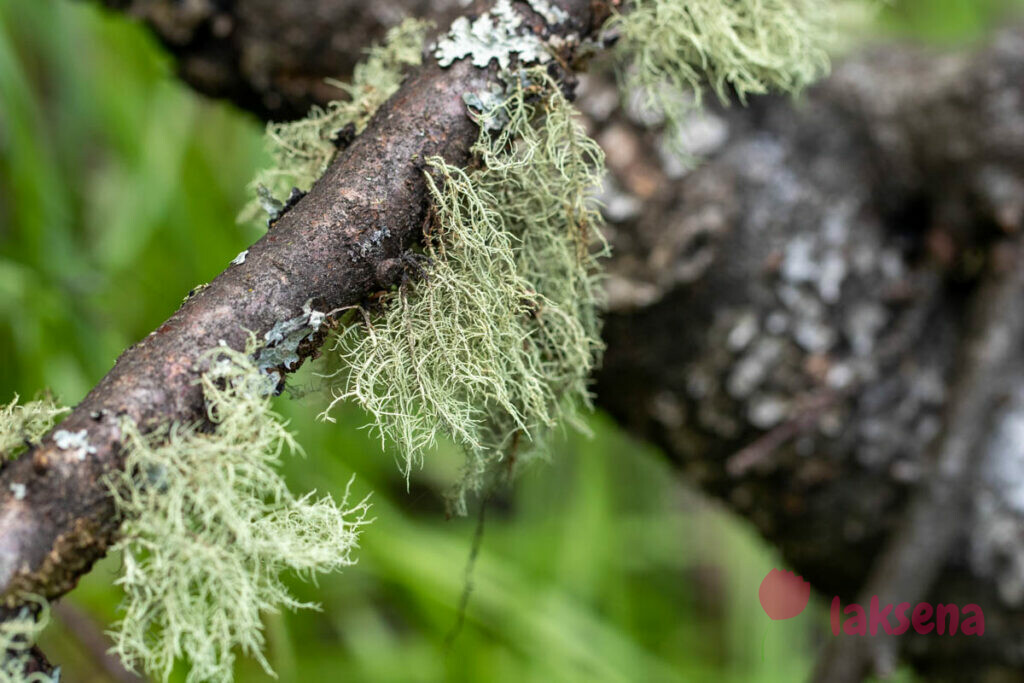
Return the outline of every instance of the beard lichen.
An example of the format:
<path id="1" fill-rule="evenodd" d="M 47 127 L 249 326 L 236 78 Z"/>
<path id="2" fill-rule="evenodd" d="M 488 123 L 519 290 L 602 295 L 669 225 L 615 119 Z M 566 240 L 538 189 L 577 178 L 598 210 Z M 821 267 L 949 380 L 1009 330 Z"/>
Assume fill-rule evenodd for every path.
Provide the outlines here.
<path id="1" fill-rule="evenodd" d="M 239 221 L 254 220 L 264 209 L 272 220 L 297 197 L 292 191 L 306 192 L 325 171 L 336 154 L 348 126 L 350 137 L 360 133 L 376 111 L 400 86 L 405 68 L 421 64 L 423 44 L 430 22 L 408 18 L 388 31 L 383 43 L 375 45 L 367 50 L 366 58 L 354 67 L 351 84 L 328 79 L 330 84 L 345 92 L 349 99 L 330 102 L 324 107 L 314 105 L 305 118 L 290 122 L 268 123 L 266 131 L 266 146 L 272 161 L 271 166 L 259 172 L 250 185 L 255 196 L 240 213 Z"/>
<path id="2" fill-rule="evenodd" d="M 49 607 L 45 599 L 35 595 L 24 595 L 24 604 L 15 616 L 0 623 L 0 683 L 60 683 L 60 669 L 56 668 L 52 674 L 36 671 L 29 671 L 31 659 L 30 653 L 36 642 L 39 635 L 45 628 L 49 620 Z"/>
<path id="3" fill-rule="evenodd" d="M 395 442 L 403 454 L 406 474 L 443 432 L 468 453 L 466 476 L 454 500 L 457 511 L 464 514 L 464 493 L 479 486 L 493 463 L 540 452 L 546 434 L 561 421 L 574 419 L 581 405 L 589 405 L 587 381 L 601 351 L 598 308 L 601 299 L 597 260 L 606 251 L 599 232 L 600 215 L 593 199 L 603 168 L 603 152 L 583 131 L 568 100 L 542 68 L 510 75 L 505 91 L 466 98 L 484 109 L 476 115 L 482 132 L 472 150 L 476 165 L 467 169 L 456 168 L 438 157 L 427 159 L 426 181 L 433 201 L 433 220 L 424 237 L 425 277 L 421 282 L 403 284 L 377 315 L 347 327 L 336 336 L 334 348 L 346 367 L 333 403 L 351 398 L 369 412 L 382 443 Z"/>
<path id="4" fill-rule="evenodd" d="M 620 81 L 625 93 L 639 95 L 644 106 L 668 120 L 670 131 L 681 116 L 700 105 L 704 88 L 709 87 L 724 104 L 734 97 L 744 104 L 749 96 L 776 90 L 794 94 L 828 72 L 829 64 L 828 49 L 835 39 L 840 21 L 851 0 L 632 0 L 626 13 L 614 15 L 607 25 L 608 35 L 617 35 L 616 56 L 620 66 Z"/>
<path id="5" fill-rule="evenodd" d="M 177 659 L 189 660 L 188 683 L 231 680 L 235 647 L 255 658 L 268 672 L 272 672 L 263 654 L 262 614 L 279 610 L 316 607 L 293 598 L 281 579 L 283 572 L 292 572 L 305 579 L 348 566 L 369 506 L 366 500 L 347 508 L 348 490 L 340 506 L 327 497 L 293 496 L 276 469 L 283 453 L 298 448 L 285 423 L 271 409 L 268 396 L 275 381 L 255 368 L 250 355 L 222 347 L 207 358 L 209 365 L 201 380 L 208 420 L 207 426 L 177 424 L 144 435 L 130 419 L 122 423 L 127 466 L 108 480 L 110 492 L 123 519 L 122 537 L 115 548 L 123 552 L 123 573 L 117 582 L 124 589 L 123 618 L 113 629 L 114 650 L 128 666 L 141 666 L 149 673 L 167 680 Z"/>
<path id="6" fill-rule="evenodd" d="M 61 407 L 51 398 L 47 397 L 18 405 L 19 397 L 15 396 L 9 404 L 0 405 L 0 461 L 14 458 L 30 444 L 38 441 L 53 425 L 61 415 L 67 413 L 71 409 Z"/>

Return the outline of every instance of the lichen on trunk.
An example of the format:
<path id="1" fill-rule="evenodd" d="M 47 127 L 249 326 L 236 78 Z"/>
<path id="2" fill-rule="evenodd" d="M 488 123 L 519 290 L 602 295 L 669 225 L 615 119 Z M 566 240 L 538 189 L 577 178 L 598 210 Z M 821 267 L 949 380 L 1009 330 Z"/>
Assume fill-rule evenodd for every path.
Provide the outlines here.
<path id="1" fill-rule="evenodd" d="M 347 490 L 340 503 L 309 493 L 300 497 L 291 493 L 277 470 L 283 453 L 299 449 L 285 422 L 271 410 L 269 397 L 277 381 L 257 368 L 251 359 L 253 348 L 244 353 L 224 347 L 208 354 L 209 367 L 201 379 L 207 410 L 207 424 L 174 424 L 145 434 L 129 419 L 121 424 L 127 453 L 125 470 L 112 473 L 107 483 L 123 520 L 122 537 L 115 548 L 123 553 L 123 573 L 116 583 L 125 591 L 122 620 L 113 628 L 114 650 L 127 666 L 141 666 L 149 673 L 167 680 L 177 659 L 189 659 L 188 682 L 231 681 L 235 648 L 253 657 L 271 674 L 270 666 L 263 654 L 262 614 L 279 610 L 316 607 L 296 600 L 281 579 L 287 571 L 307 579 L 348 566 L 369 506 L 366 500 L 349 506 Z"/>
<path id="2" fill-rule="evenodd" d="M 364 129 L 375 112 L 401 85 L 405 69 L 421 64 L 423 41 L 431 22 L 409 18 L 388 31 L 385 41 L 368 49 L 365 58 L 354 68 L 351 83 L 329 82 L 349 95 L 348 100 L 335 100 L 322 107 L 314 105 L 305 118 L 294 121 L 267 124 L 266 145 L 272 164 L 258 173 L 250 185 L 254 196 L 238 216 L 240 221 L 254 220 L 264 209 L 273 221 L 287 207 L 293 192 L 305 193 L 326 170 L 339 148 Z"/>
<path id="3" fill-rule="evenodd" d="M 60 407 L 52 398 L 47 397 L 25 403 L 19 404 L 19 397 L 15 396 L 9 404 L 0 406 L 0 463 L 8 459 L 13 459 L 28 445 L 38 441 L 53 425 L 61 415 L 67 413 L 70 409 Z"/>
<path id="4" fill-rule="evenodd" d="M 481 485 L 489 468 L 501 461 L 517 461 L 540 450 L 549 431 L 564 420 L 572 420 L 580 406 L 589 404 L 588 378 L 600 355 L 598 258 L 605 253 L 594 195 L 603 169 L 603 153 L 574 120 L 574 109 L 546 71 L 536 68 L 505 75 L 506 86 L 493 92 L 466 94 L 482 131 L 472 151 L 476 163 L 462 170 L 437 157 L 426 160 L 426 177 L 433 202 L 432 219 L 424 236 L 425 275 L 419 282 L 404 281 L 386 302 L 383 311 L 352 324 L 337 335 L 334 348 L 345 364 L 334 402 L 350 398 L 368 410 L 382 442 L 398 444 L 407 472 L 444 433 L 468 453 L 466 475 L 454 498 L 456 510 L 464 513 L 464 493 Z"/>
<path id="5" fill-rule="evenodd" d="M 0 622 L 0 683 L 60 683 L 60 668 L 55 669 L 52 674 L 34 669 L 31 652 L 39 635 L 49 623 L 49 606 L 45 600 L 37 596 L 26 595 L 24 604 L 12 618 Z"/>
<path id="6" fill-rule="evenodd" d="M 735 99 L 744 104 L 750 96 L 776 91 L 796 93 L 826 74 L 830 67 L 829 50 L 837 44 L 840 26 L 863 20 L 877 0 L 654 0 L 631 0 L 624 11 L 613 16 L 606 28 L 607 35 L 616 37 L 615 57 L 618 63 L 620 88 L 641 102 L 646 118 L 666 120 L 670 139 L 678 148 L 682 143 L 674 136 L 677 125 L 692 109 L 701 105 L 705 89 L 710 89 L 723 104 Z"/>

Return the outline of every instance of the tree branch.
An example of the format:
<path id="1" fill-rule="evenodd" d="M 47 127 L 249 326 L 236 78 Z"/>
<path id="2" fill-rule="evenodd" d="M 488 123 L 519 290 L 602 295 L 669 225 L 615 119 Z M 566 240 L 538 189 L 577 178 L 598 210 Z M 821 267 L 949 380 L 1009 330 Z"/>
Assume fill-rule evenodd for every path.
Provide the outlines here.
<path id="1" fill-rule="evenodd" d="M 54 598 L 69 590 L 115 538 L 119 524 L 103 481 L 105 474 L 123 465 L 120 420 L 127 416 L 146 429 L 171 422 L 192 422 L 203 419 L 203 403 L 198 381 L 203 355 L 223 341 L 235 349 L 245 349 L 248 330 L 261 337 L 277 323 L 297 317 L 307 303 L 324 312 L 356 305 L 390 283 L 378 281 L 378 264 L 401 254 L 419 235 L 429 203 L 420 160 L 437 154 L 456 166 L 465 164 L 478 131 L 467 115 L 461 94 L 484 89 L 495 76 L 493 70 L 473 68 L 465 59 L 444 70 L 429 59 L 379 111 L 363 134 L 341 153 L 315 188 L 248 250 L 245 260 L 228 268 L 144 340 L 124 352 L 108 375 L 42 443 L 0 470 L 0 593 L 12 605 L 26 592 Z M 597 25 L 590 0 L 563 0 L 570 18 L 553 31 L 587 36 Z M 62 448 L 56 432 L 85 433 L 90 449 Z M 298 350 L 304 359 L 316 351 L 324 332 Z"/>

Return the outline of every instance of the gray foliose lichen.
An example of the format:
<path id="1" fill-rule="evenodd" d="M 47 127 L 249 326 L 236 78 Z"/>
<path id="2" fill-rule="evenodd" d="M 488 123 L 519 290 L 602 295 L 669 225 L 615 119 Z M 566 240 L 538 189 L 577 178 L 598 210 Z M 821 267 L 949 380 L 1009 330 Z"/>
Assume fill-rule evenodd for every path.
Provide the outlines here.
<path id="1" fill-rule="evenodd" d="M 455 60 L 470 57 L 474 66 L 484 68 L 494 59 L 503 70 L 508 68 L 514 53 L 521 64 L 545 63 L 552 58 L 544 41 L 523 25 L 523 17 L 514 9 L 510 0 L 499 0 L 492 9 L 472 21 L 465 17 L 460 17 L 453 22 L 449 32 L 436 43 L 432 53 L 442 67 L 450 66 Z M 551 26 L 566 21 L 569 17 L 562 9 L 546 0 L 529 0 L 528 5 Z"/>
<path id="2" fill-rule="evenodd" d="M 278 322 L 264 336 L 265 346 L 258 351 L 255 357 L 257 367 L 261 372 L 278 376 L 277 368 L 293 369 L 299 362 L 298 347 L 304 340 L 311 340 L 324 322 L 327 314 L 313 309 L 310 300 L 304 304 L 301 315 L 290 319 Z"/>

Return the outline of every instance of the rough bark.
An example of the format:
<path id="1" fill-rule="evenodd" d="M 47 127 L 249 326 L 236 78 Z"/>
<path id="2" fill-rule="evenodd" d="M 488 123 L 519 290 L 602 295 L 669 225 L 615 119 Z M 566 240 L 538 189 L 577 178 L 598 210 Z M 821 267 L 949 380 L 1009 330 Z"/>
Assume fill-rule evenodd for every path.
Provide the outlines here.
<path id="1" fill-rule="evenodd" d="M 999 262 L 1003 242 L 1024 225 L 1024 31 L 1005 32 L 977 55 L 942 55 L 906 49 L 882 49 L 848 61 L 798 105 L 778 99 L 759 100 L 748 110 L 719 111 L 692 120 L 690 135 L 708 153 L 705 163 L 673 184 L 655 146 L 613 144 L 628 137 L 625 120 L 612 116 L 598 131 L 620 186 L 605 199 L 623 214 L 610 233 L 615 253 L 610 284 L 613 307 L 604 331 L 608 350 L 598 383 L 599 403 L 630 430 L 660 445 L 688 477 L 747 517 L 823 595 L 859 598 L 885 541 L 905 517 L 907 502 L 932 480 L 944 430 L 955 439 L 981 434 L 963 454 L 982 475 L 976 482 L 965 476 L 954 483 L 969 490 L 929 522 L 955 532 L 944 551 L 934 559 L 935 586 L 922 574 L 923 597 L 935 603 L 980 603 L 988 620 L 984 638 L 901 637 L 900 644 L 933 677 L 960 680 L 1022 668 L 1021 552 L 1020 463 L 1024 450 L 1019 429 L 1022 346 L 999 368 L 1007 383 L 986 389 L 994 429 L 979 429 L 973 418 L 945 420 L 965 343 L 982 332 L 964 315 L 970 301 L 987 299 L 976 283 L 995 268 L 1022 269 L 1019 251 Z M 878 586 L 899 577 L 882 566 Z M 594 111 L 586 93 L 580 105 Z"/>
<path id="2" fill-rule="evenodd" d="M 863 605 L 876 598 L 880 605 L 916 604 L 929 597 L 955 543 L 970 532 L 970 507 L 984 460 L 977 446 L 986 442 L 994 427 L 996 407 L 1013 388 L 1004 379 L 1012 374 L 1024 348 L 1024 283 L 1023 253 L 1018 243 L 1011 245 L 992 263 L 984 284 L 975 294 L 945 412 L 942 431 L 934 441 L 932 470 L 923 476 L 903 519 L 876 560 L 857 602 Z M 898 662 L 899 642 L 895 635 L 880 631 L 875 638 L 846 638 L 833 641 L 820 664 L 814 680 L 831 683 L 860 680 L 869 671 L 892 674 Z"/>
<path id="3" fill-rule="evenodd" d="M 847 62 L 802 102 L 762 98 L 747 109 L 717 110 L 690 119 L 685 132 L 705 161 L 689 172 L 664 151 L 658 132 L 639 125 L 644 113 L 620 110 L 611 85 L 597 77 L 584 81 L 580 104 L 609 157 L 610 180 L 605 194 L 616 256 L 611 264 L 605 362 L 597 383 L 599 403 L 632 432 L 661 446 L 684 474 L 750 520 L 821 593 L 851 601 L 863 590 L 881 549 L 904 518 L 908 502 L 932 478 L 964 343 L 979 333 L 966 314 L 1009 235 L 1024 227 L 1024 31 L 1006 31 L 978 54 L 938 54 L 912 49 L 879 49 Z M 131 415 L 158 419 L 195 415 L 192 360 L 230 324 L 264 331 L 277 320 L 294 316 L 316 287 L 307 285 L 311 259 L 371 278 L 369 265 L 340 263 L 385 220 L 393 241 L 370 257 L 394 256 L 412 233 L 425 201 L 417 175 L 391 151 L 411 151 L 387 131 L 387 118 L 424 104 L 404 97 L 411 83 L 391 103 L 362 142 L 346 152 L 312 194 L 323 198 L 318 215 L 309 199 L 284 218 L 239 267 L 233 267 L 211 285 L 244 271 L 268 288 L 242 305 L 204 293 L 170 320 L 185 316 L 160 348 L 166 357 L 185 349 L 178 362 L 159 360 L 152 385 L 134 398 L 154 410 Z M 1021 537 L 1024 444 L 1024 353 L 1022 348 L 992 410 L 993 432 L 970 452 L 978 475 L 961 508 L 948 509 L 949 521 L 964 518 L 941 561 L 929 598 L 934 602 L 982 604 L 987 632 L 982 638 L 902 637 L 903 651 L 936 679 L 1018 677 L 1024 664 L 1024 544 Z M 174 43 L 186 80 L 265 115 L 276 92 L 292 114 L 329 95 L 310 85 L 324 70 L 302 40 L 288 42 L 281 55 L 306 89 L 281 86 L 225 57 L 204 39 Z M 356 175 L 356 164 L 385 164 L 391 159 L 394 182 L 417 186 L 372 219 Z M 79 537 L 108 539 L 113 527 L 101 492 L 79 513 L 63 516 L 45 496 L 65 491 L 55 484 L 30 485 L 29 496 L 63 529 L 80 517 L 95 525 Z M 296 244 L 291 261 L 279 262 L 269 241 L 287 227 L 299 239 L 333 239 L 328 250 L 319 243 Z M 263 3 L 239 0 L 218 10 L 233 17 L 233 42 L 247 44 L 248 10 Z M 338 202 L 360 204 L 365 221 L 340 238 L 331 230 L 307 234 L 310 225 L 345 225 L 348 209 L 333 209 Z M 470 135 L 435 126 L 452 162 L 463 158 Z M 10 538 L 11 519 L 24 520 L 2 487 L 0 503 L 0 539 Z M 61 555 L 62 539 L 42 539 L 32 557 L 36 567 L 52 549 L 58 566 L 78 555 Z M 223 71 L 220 81 L 188 75 L 197 54 Z M 326 308 L 361 299 L 357 283 L 318 302 Z M 88 486 L 102 470 L 76 476 L 76 462 L 62 462 L 62 475 Z M 64 591 L 82 566 L 55 571 L 52 586 Z M 374 28 L 338 50 L 351 56 Z M 299 31 L 314 12 L 296 12 L 290 25 Z M 114 370 L 129 383 L 135 372 L 122 360 Z M 412 83 L 436 83 L 455 76 L 434 73 Z M 148 17 L 166 42 L 174 42 L 158 20 Z M 274 33 L 260 30 L 258 40 L 274 42 Z M 135 10 L 163 3 L 132 2 Z M 87 558 L 103 550 L 86 544 Z M 166 3 L 169 12 L 190 3 Z"/>

